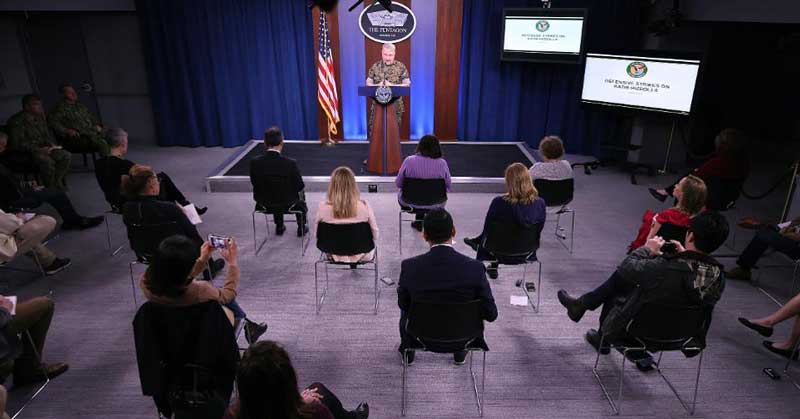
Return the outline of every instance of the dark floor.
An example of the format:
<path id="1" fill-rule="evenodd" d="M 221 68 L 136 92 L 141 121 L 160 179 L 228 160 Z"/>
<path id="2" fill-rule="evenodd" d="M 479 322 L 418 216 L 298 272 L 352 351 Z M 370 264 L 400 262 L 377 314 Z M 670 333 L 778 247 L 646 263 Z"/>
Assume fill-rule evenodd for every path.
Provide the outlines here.
<path id="1" fill-rule="evenodd" d="M 451 176 L 464 177 L 502 177 L 503 172 L 508 165 L 515 162 L 521 162 L 529 166 L 533 163 L 519 148 L 516 144 L 491 145 L 469 144 L 452 144 L 442 143 L 442 150 L 450 168 Z M 358 175 L 368 175 L 363 164 L 368 155 L 369 145 L 364 142 L 342 142 L 333 147 L 325 147 L 315 142 L 286 142 L 282 153 L 296 160 L 303 176 L 329 176 L 336 167 L 345 166 L 350 168 Z M 225 175 L 230 176 L 249 176 L 249 160 L 266 152 L 263 143 L 259 143 L 238 161 Z M 413 154 L 417 143 L 401 143 L 401 152 L 404 157 Z"/>
<path id="2" fill-rule="evenodd" d="M 234 235 L 239 239 L 242 275 L 239 301 L 252 318 L 266 320 L 270 327 L 264 338 L 279 341 L 290 352 L 302 386 L 317 380 L 332 388 L 349 408 L 364 400 L 370 403 L 373 418 L 399 418 L 401 370 L 397 353 L 399 312 L 394 287 L 382 286 L 378 316 L 370 310 L 372 285 L 369 272 L 339 271 L 331 274 L 331 288 L 320 315 L 314 315 L 314 262 L 319 256 L 312 243 L 304 257 L 300 257 L 299 242 L 293 235 L 273 236 L 256 257 L 252 244 L 251 195 L 246 193 L 204 194 L 202 178 L 231 153 L 229 149 L 152 148 L 132 149 L 130 158 L 168 172 L 193 202 L 210 207 L 200 232 Z M 576 244 L 572 256 L 553 240 L 553 223 L 547 224 L 539 256 L 543 264 L 542 311 L 536 315 L 528 308 L 509 305 L 511 295 L 523 295 L 513 282 L 522 272 L 514 269 L 501 270 L 501 278 L 491 283 L 500 313 L 496 322 L 486 325 L 486 337 L 491 350 L 487 358 L 485 418 L 597 418 L 614 416 L 591 372 L 595 357 L 582 334 L 597 323 L 598 312 L 588 313 L 579 324 L 571 323 L 554 297 L 559 287 L 578 293 L 589 290 L 609 275 L 624 255 L 626 245 L 634 236 L 645 208 L 664 208 L 649 196 L 645 187 L 671 181 L 671 176 L 656 178 L 640 177 L 641 186 L 631 186 L 626 175 L 611 169 L 600 169 L 590 176 L 576 173 Z M 51 246 L 59 254 L 74 259 L 72 267 L 53 278 L 56 311 L 45 352 L 46 361 L 69 361 L 71 370 L 54 381 L 20 417 L 40 419 L 127 419 L 156 417 L 151 400 L 141 395 L 131 327 L 135 309 L 132 301 L 128 262 L 132 259 L 129 251 L 109 257 L 104 226 L 84 232 L 65 232 Z M 782 368 L 782 360 L 761 348 L 761 338 L 738 324 L 737 316 L 762 316 L 777 306 L 749 283 L 729 282 L 714 315 L 700 382 L 696 418 L 737 419 L 797 418 L 800 394 L 788 378 L 773 382 L 762 373 L 763 367 Z M 446 356 L 420 354 L 410 372 L 408 418 L 460 418 L 477 416 L 467 369 L 451 365 Z M 371 203 L 379 222 L 380 275 L 397 280 L 401 259 L 427 251 L 421 237 L 407 223 L 402 226 L 403 254 L 398 253 L 398 209 L 394 192 L 362 195 Z M 683 418 L 688 416 L 660 377 L 626 366 L 624 414 L 626 418 Z M 492 194 L 457 193 L 451 195 L 447 206 L 455 218 L 459 251 L 472 255 L 461 239 L 478 233 Z M 92 173 L 70 174 L 71 196 L 84 214 L 100 214 L 106 207 Z M 686 397 L 694 381 L 695 360 L 668 354 L 663 367 Z M 751 213 L 773 219 L 781 212 L 783 187 L 763 201 L 742 200 L 739 211 L 728 215 L 731 219 Z M 32 276 L 0 272 L 2 276 L 26 284 L 10 291 L 24 299 L 46 292 L 48 282 Z M 791 269 L 762 270 L 763 283 L 785 299 Z M 751 192 L 764 191 L 785 166 L 762 165 L 746 188 Z M 119 218 L 113 218 L 112 229 L 114 243 L 124 243 L 125 234 Z M 603 358 L 606 379 L 619 368 L 618 355 Z M 309 193 L 310 214 L 313 218 L 323 193 Z M 741 248 L 751 233 L 739 231 L 736 247 Z M 789 324 L 776 328 L 776 339 L 787 336 Z M 11 392 L 12 404 L 19 404 L 25 392 Z M 259 223 L 259 240 L 265 234 Z M 31 266 L 25 260 L 15 266 Z"/>

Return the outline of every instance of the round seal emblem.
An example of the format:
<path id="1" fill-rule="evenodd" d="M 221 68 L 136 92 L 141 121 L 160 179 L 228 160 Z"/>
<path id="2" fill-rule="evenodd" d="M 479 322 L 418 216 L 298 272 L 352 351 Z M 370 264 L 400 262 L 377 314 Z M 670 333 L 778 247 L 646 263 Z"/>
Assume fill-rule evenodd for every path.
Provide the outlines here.
<path id="1" fill-rule="evenodd" d="M 375 94 L 375 98 L 379 103 L 384 105 L 389 103 L 393 97 L 391 87 L 387 86 L 380 86 L 376 88 Z"/>
<path id="2" fill-rule="evenodd" d="M 645 63 L 641 62 L 631 62 L 627 67 L 626 71 L 629 76 L 633 78 L 639 78 L 643 77 L 648 73 L 648 69 Z"/>
<path id="3" fill-rule="evenodd" d="M 377 0 L 372 5 L 363 9 L 359 17 L 359 26 L 363 34 L 368 38 L 373 41 L 381 43 L 395 43 L 403 41 L 409 38 L 415 30 L 417 25 L 417 20 L 412 10 L 403 4 L 394 2 L 391 3 L 391 12 L 387 11 Z"/>
<path id="4" fill-rule="evenodd" d="M 545 32 L 549 30 L 550 26 L 549 22 L 546 20 L 541 20 L 536 23 L 536 30 L 540 32 Z"/>

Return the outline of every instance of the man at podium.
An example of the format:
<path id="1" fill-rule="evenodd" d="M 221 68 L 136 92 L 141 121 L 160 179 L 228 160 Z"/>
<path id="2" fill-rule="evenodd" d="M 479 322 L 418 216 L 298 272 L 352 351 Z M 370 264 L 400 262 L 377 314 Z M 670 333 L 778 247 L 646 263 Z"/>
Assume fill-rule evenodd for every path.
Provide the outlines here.
<path id="1" fill-rule="evenodd" d="M 394 44 L 388 43 L 384 43 L 382 49 L 382 59 L 374 64 L 370 67 L 366 81 L 366 86 L 410 86 L 410 80 L 409 73 L 405 65 L 399 61 L 395 61 L 396 48 Z M 401 96 L 393 103 L 398 125 L 400 126 L 402 114 L 404 110 L 403 98 Z M 375 102 L 371 102 L 368 129 L 368 133 L 372 134 L 375 110 Z"/>

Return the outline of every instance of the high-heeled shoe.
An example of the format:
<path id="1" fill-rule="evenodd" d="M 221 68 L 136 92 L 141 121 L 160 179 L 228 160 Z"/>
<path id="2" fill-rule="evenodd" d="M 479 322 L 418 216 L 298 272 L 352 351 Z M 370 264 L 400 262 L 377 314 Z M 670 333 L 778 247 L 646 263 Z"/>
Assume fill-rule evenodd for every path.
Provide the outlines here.
<path id="1" fill-rule="evenodd" d="M 755 331 L 764 337 L 768 337 L 772 336 L 774 328 L 772 327 L 765 326 L 754 323 L 743 317 L 739 317 L 738 320 L 744 326 Z"/>

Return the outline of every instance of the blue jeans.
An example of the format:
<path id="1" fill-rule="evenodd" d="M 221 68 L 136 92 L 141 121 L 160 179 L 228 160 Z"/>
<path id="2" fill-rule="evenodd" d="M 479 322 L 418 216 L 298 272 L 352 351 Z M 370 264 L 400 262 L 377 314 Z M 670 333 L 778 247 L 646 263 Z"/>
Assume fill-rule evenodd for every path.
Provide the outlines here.
<path id="1" fill-rule="evenodd" d="M 236 319 L 245 319 L 247 316 L 243 309 L 238 304 L 235 299 L 230 302 L 229 303 L 224 305 L 224 306 L 228 308 L 233 312 L 235 320 Z"/>

